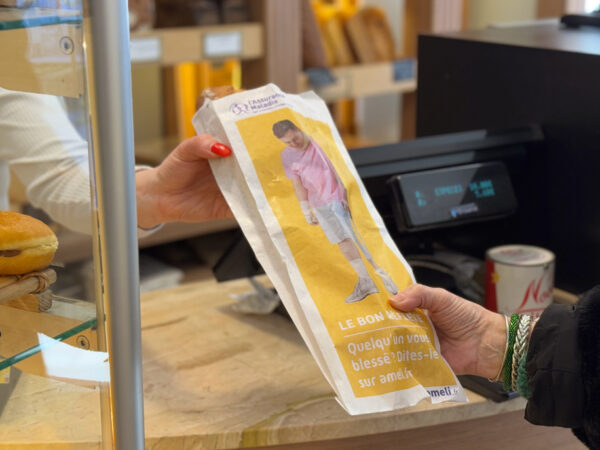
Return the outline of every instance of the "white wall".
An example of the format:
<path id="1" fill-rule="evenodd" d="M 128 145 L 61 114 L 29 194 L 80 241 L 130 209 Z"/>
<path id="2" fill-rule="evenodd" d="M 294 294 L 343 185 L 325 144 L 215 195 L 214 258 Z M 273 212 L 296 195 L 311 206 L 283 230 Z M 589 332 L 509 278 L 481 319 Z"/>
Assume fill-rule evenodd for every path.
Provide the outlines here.
<path id="1" fill-rule="evenodd" d="M 528 21 L 536 19 L 537 9 L 537 0 L 471 0 L 469 3 L 469 28 L 485 28 L 491 25 L 506 22 L 513 22 Z"/>
<path id="2" fill-rule="evenodd" d="M 598 0 L 585 0 L 585 8 L 587 12 L 591 12 L 595 10 L 600 7 L 600 1 Z"/>
<path id="3" fill-rule="evenodd" d="M 399 141 L 401 136 L 400 121 L 402 107 L 400 94 L 394 94 L 356 100 L 356 119 L 359 125 L 360 134 L 363 138 L 380 143 L 390 143 Z M 403 49 L 403 38 L 404 0 L 363 0 L 363 6 L 376 6 L 385 10 L 393 33 L 397 54 L 401 54 Z"/>

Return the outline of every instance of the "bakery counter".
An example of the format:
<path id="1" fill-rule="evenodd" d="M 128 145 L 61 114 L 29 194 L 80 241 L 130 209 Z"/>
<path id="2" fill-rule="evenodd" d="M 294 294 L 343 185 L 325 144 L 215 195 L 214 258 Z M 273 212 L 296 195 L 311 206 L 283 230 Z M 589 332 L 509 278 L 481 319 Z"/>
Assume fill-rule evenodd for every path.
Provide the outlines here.
<path id="1" fill-rule="evenodd" d="M 433 406 L 425 402 L 404 410 L 373 415 L 350 416 L 338 405 L 330 388 L 291 322 L 279 315 L 257 316 L 242 315 L 232 310 L 232 295 L 249 291 L 250 285 L 245 279 L 221 284 L 209 280 L 142 295 L 142 324 L 146 445 L 147 449 L 226 449 L 270 446 L 274 449 L 359 449 L 424 448 L 465 449 L 545 448 L 576 449 L 583 448 L 568 430 L 534 427 L 522 419 L 525 402 L 519 398 L 497 404 L 469 391 L 469 404 L 447 403 Z M 99 401 L 97 390 L 22 373 L 0 418 L 0 448 L 71 449 L 100 448 Z M 61 412 L 54 409 L 58 401 L 64 408 Z"/>

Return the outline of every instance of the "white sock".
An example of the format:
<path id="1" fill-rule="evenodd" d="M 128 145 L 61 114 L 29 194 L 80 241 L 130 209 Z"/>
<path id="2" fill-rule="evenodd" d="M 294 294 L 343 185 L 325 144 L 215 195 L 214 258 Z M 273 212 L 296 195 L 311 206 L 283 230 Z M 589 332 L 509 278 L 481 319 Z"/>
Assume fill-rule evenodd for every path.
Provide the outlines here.
<path id="1" fill-rule="evenodd" d="M 369 275 L 365 265 L 364 264 L 361 258 L 359 258 L 349 261 L 352 266 L 359 276 L 361 278 L 369 278 Z"/>

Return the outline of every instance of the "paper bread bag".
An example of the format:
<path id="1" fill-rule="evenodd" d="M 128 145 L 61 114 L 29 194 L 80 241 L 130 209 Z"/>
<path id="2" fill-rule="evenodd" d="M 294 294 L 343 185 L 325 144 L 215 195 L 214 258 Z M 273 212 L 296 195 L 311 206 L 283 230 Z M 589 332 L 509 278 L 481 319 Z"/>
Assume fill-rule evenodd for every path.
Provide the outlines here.
<path id="1" fill-rule="evenodd" d="M 337 395 L 338 401 L 351 414 L 382 412 L 413 405 L 427 397 L 434 403 L 445 401 L 466 401 L 466 397 L 457 379 L 439 352 L 439 342 L 427 315 L 421 310 L 405 314 L 394 310 L 388 303 L 389 296 L 415 282 L 413 273 L 391 238 L 364 187 L 337 131 L 325 103 L 312 92 L 299 95 L 286 94 L 272 83 L 263 87 L 204 102 L 193 119 L 196 132 L 210 134 L 233 149 L 232 157 L 211 161 L 211 167 L 219 186 L 259 261 L 271 280 L 310 351 Z"/>

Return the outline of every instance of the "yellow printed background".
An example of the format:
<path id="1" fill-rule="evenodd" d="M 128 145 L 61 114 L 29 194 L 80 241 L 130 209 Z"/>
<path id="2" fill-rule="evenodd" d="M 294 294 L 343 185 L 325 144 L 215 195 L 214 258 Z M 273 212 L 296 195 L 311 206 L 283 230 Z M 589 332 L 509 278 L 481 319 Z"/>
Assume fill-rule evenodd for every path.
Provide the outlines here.
<path id="1" fill-rule="evenodd" d="M 410 325 L 408 321 L 388 319 L 359 327 L 356 318 L 394 310 L 388 303 L 389 296 L 380 279 L 363 256 L 364 262 L 379 291 L 356 303 L 348 304 L 343 301 L 353 290 L 358 276 L 341 252 L 338 246 L 330 243 L 319 225 L 310 225 L 306 222 L 293 189 L 292 182 L 286 177 L 281 160 L 281 153 L 286 146 L 272 134 L 272 125 L 279 120 L 289 119 L 315 140 L 331 160 L 347 190 L 350 209 L 355 224 L 363 240 L 377 264 L 387 271 L 401 290 L 411 283 L 410 277 L 401 262 L 385 243 L 361 195 L 356 181 L 346 166 L 334 140 L 329 126 L 325 123 L 305 117 L 287 108 L 238 121 L 236 124 L 256 169 L 262 188 L 281 227 L 299 270 L 329 332 L 356 396 L 361 397 L 381 394 L 411 387 L 419 383 L 425 386 L 454 385 L 452 374 L 441 360 L 427 364 L 406 363 L 408 368 L 417 379 L 408 379 L 364 388 L 359 386 L 359 379 L 385 374 L 393 369 L 398 370 L 400 365 L 367 369 L 359 373 L 352 369 L 351 359 L 357 359 L 348 353 L 347 344 L 381 336 L 411 333 L 427 334 L 433 343 L 433 333 L 428 324 L 419 327 L 399 328 L 399 324 Z M 411 347 L 411 351 L 428 351 L 434 344 L 422 344 Z M 353 320 L 355 328 L 342 330 L 339 323 L 346 324 L 346 320 Z M 369 358 L 380 355 L 382 351 L 364 352 L 362 357 Z M 355 333 L 363 333 L 350 337 L 346 336 Z M 384 328 L 373 333 L 365 332 Z M 400 350 L 397 346 L 389 351 Z"/>

